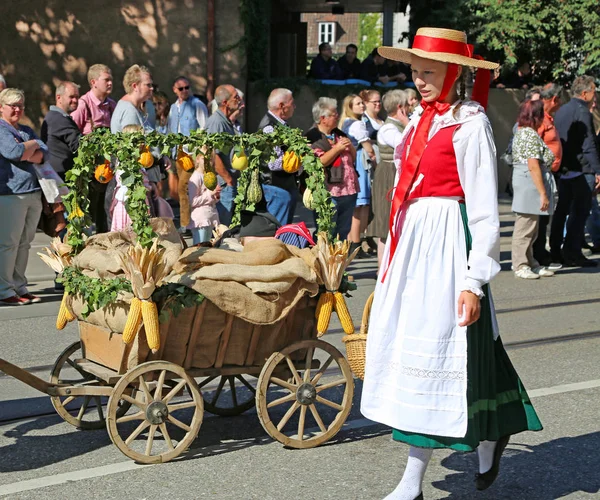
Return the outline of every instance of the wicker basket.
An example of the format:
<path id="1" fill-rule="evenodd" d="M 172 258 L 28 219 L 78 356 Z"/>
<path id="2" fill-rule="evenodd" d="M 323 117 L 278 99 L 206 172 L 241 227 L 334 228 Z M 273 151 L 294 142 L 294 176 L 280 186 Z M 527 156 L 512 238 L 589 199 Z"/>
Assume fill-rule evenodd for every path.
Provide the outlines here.
<path id="1" fill-rule="evenodd" d="M 360 330 L 360 332 L 344 336 L 342 339 L 346 346 L 347 359 L 352 370 L 356 377 L 362 380 L 364 379 L 365 368 L 366 346 L 370 312 L 374 296 L 374 291 L 369 297 L 364 307 Z"/>

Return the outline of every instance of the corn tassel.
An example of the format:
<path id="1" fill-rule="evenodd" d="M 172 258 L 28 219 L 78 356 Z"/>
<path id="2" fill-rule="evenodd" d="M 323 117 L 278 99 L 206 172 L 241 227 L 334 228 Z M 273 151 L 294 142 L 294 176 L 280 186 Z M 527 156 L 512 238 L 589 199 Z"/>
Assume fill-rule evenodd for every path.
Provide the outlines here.
<path id="1" fill-rule="evenodd" d="M 341 324 L 344 331 L 347 335 L 354 333 L 355 329 L 345 301 L 345 299 L 341 292 L 335 292 L 334 299 L 335 297 L 335 303 L 334 307 L 338 315 Z"/>
<path id="2" fill-rule="evenodd" d="M 127 344 L 131 343 L 134 339 L 139 329 L 142 320 L 141 301 L 137 297 L 133 297 L 130 305 L 130 309 L 128 314 L 127 319 L 123 332 L 123 341 Z"/>
<path id="3" fill-rule="evenodd" d="M 154 354 L 160 349 L 160 336 L 158 314 L 156 303 L 150 300 L 141 300 L 141 311 L 148 345 Z"/>
<path id="4" fill-rule="evenodd" d="M 319 304 L 321 304 L 317 321 L 317 336 L 320 337 L 327 332 L 330 321 L 335 299 L 333 292 L 326 292 L 321 295 L 319 300 Z"/>
<path id="5" fill-rule="evenodd" d="M 65 292 L 62 299 L 59 310 L 56 322 L 56 329 L 60 330 L 64 329 L 67 323 L 75 319 L 73 315 L 68 308 L 67 303 L 69 295 Z"/>

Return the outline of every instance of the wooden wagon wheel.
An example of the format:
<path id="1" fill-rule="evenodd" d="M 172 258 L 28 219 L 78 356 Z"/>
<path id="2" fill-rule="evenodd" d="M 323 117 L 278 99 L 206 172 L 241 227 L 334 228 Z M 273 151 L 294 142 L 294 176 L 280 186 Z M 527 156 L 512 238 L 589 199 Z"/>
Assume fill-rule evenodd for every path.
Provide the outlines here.
<path id="1" fill-rule="evenodd" d="M 150 361 L 139 365 L 125 374 L 116 385 L 109 401 L 107 413 L 107 427 L 109 435 L 114 444 L 127 456 L 141 463 L 149 464 L 166 462 L 178 456 L 186 450 L 196 438 L 203 419 L 203 403 L 202 396 L 194 379 L 188 375 L 181 366 L 165 361 Z M 123 416 L 117 416 L 118 404 L 121 398 L 132 404 L 131 412 Z M 186 388 L 193 401 L 174 402 L 174 398 Z M 135 398 L 128 396 L 125 392 L 129 386 L 136 386 L 138 390 Z M 177 382 L 168 392 L 164 381 L 177 378 Z M 138 436 L 147 431 L 147 436 L 138 440 Z M 145 380 L 151 378 L 157 382 L 151 384 Z M 162 435 L 161 441 L 157 440 L 157 431 Z"/>
<path id="2" fill-rule="evenodd" d="M 87 430 L 104 428 L 106 424 L 103 406 L 107 405 L 107 397 L 88 395 L 86 396 L 57 396 L 51 397 L 51 401 L 58 414 L 66 421 L 76 427 Z M 85 384 L 90 386 L 106 384 L 78 367 L 75 360 L 83 358 L 81 347 L 81 342 L 77 341 L 65 349 L 58 357 L 51 371 L 50 382 L 74 385 Z M 117 411 L 119 416 L 125 415 L 131 405 L 127 402 L 120 400 Z"/>
<path id="3" fill-rule="evenodd" d="M 255 406 L 255 401 L 256 389 L 250 382 L 247 375 L 239 374 L 240 375 L 216 376 L 208 377 L 197 384 L 201 389 L 211 382 L 218 381 L 217 387 L 213 393 L 209 395 L 206 390 L 203 395 L 204 401 L 204 407 L 206 411 L 221 416 L 236 416 L 250 409 Z"/>
<path id="4" fill-rule="evenodd" d="M 352 372 L 344 356 L 333 346 L 323 341 L 314 339 L 295 343 L 278 352 L 273 353 L 264 366 L 259 377 L 256 398 L 257 411 L 261 424 L 268 434 L 285 445 L 295 448 L 311 448 L 319 445 L 335 436 L 342 426 L 351 410 L 354 388 Z M 342 373 L 333 376 L 333 380 L 323 382 L 322 378 L 326 371 L 335 362 Z M 325 351 L 327 358 L 318 370 L 311 368 L 319 350 Z M 279 378 L 277 374 L 287 370 L 292 372 L 292 381 Z M 304 357 L 298 368 L 292 360 L 302 353 Z M 293 435 L 284 433 L 285 426 L 296 431 Z M 315 423 L 315 430 L 310 430 L 311 421 Z"/>

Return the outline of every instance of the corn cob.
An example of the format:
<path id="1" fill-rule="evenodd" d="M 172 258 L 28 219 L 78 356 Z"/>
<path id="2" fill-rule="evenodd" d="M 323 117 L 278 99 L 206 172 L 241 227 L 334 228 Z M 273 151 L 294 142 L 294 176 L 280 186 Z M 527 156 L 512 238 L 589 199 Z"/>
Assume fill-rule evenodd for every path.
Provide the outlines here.
<path id="1" fill-rule="evenodd" d="M 319 315 L 317 319 L 317 336 L 320 337 L 325 334 L 328 328 L 334 304 L 334 294 L 331 292 L 324 292 L 321 296 L 318 303 L 322 303 L 319 309 Z"/>
<path id="2" fill-rule="evenodd" d="M 339 292 L 335 292 L 334 296 L 335 300 L 334 307 L 338 315 L 341 324 L 343 329 L 346 334 L 350 334 L 354 333 L 355 329 L 350 315 L 346 304 L 344 296 Z"/>
<path id="3" fill-rule="evenodd" d="M 58 315 L 56 321 L 56 329 L 61 330 L 65 328 L 66 324 L 74 319 L 74 317 L 67 307 L 68 294 L 64 293 L 60 306 Z"/>
<path id="4" fill-rule="evenodd" d="M 141 300 L 141 311 L 148 345 L 154 354 L 160 349 L 160 337 L 158 315 L 156 303 L 151 300 Z"/>
<path id="5" fill-rule="evenodd" d="M 134 296 L 130 305 L 130 309 L 128 314 L 127 319 L 123 332 L 123 340 L 126 344 L 131 343 L 134 339 L 139 329 L 142 320 L 141 303 L 140 299 Z"/>

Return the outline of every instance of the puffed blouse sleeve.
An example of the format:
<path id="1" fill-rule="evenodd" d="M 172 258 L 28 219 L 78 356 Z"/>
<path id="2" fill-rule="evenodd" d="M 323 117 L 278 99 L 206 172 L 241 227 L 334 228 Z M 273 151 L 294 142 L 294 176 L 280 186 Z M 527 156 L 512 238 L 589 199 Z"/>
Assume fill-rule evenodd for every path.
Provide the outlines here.
<path id="1" fill-rule="evenodd" d="M 352 123 L 348 131 L 348 135 L 354 138 L 359 144 L 370 139 L 369 134 L 366 127 L 366 123 L 361 120 L 357 120 Z"/>
<path id="2" fill-rule="evenodd" d="M 497 193 L 497 167 L 496 152 L 491 125 L 485 113 L 479 113 L 456 131 L 453 139 L 459 175 L 465 196 L 465 202 L 468 219 L 468 226 L 472 239 L 472 247 L 468 257 L 467 268 L 462 283 L 461 290 L 470 290 L 482 297 L 481 288 L 499 273 L 500 239 Z"/>

